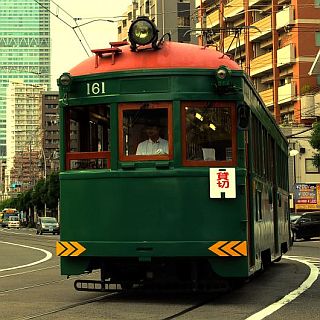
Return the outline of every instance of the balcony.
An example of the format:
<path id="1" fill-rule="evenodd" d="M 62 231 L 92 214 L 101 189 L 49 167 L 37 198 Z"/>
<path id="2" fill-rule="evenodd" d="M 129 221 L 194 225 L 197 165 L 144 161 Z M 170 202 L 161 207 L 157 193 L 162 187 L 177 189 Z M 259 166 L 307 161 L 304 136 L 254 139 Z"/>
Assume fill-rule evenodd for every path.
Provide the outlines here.
<path id="1" fill-rule="evenodd" d="M 290 6 L 276 13 L 276 26 L 277 30 L 281 29 L 281 28 L 289 26 L 294 25 L 294 7 L 292 6 Z"/>
<path id="2" fill-rule="evenodd" d="M 250 32 L 250 40 L 253 41 L 258 39 L 270 33 L 271 33 L 271 15 L 270 15 L 252 24 L 252 26 L 253 26 L 259 29 L 261 31 L 259 31 L 256 29 L 251 29 Z"/>
<path id="3" fill-rule="evenodd" d="M 253 6 L 253 5 L 258 3 L 262 1 L 260 0 L 249 0 L 249 7 Z"/>
<path id="4" fill-rule="evenodd" d="M 294 44 L 290 44 L 280 49 L 278 49 L 277 54 L 277 66 L 279 67 L 294 63 L 295 61 L 295 49 Z"/>
<path id="5" fill-rule="evenodd" d="M 290 83 L 283 86 L 280 86 L 278 89 L 278 103 L 279 105 L 284 103 L 289 102 L 296 99 L 296 92 L 295 83 Z"/>
<path id="6" fill-rule="evenodd" d="M 260 74 L 272 69 L 272 52 L 269 52 L 256 58 L 252 60 L 250 65 L 251 69 L 250 75 L 252 76 Z"/>
<path id="7" fill-rule="evenodd" d="M 273 89 L 269 89 L 264 91 L 259 92 L 260 95 L 264 102 L 267 107 L 272 106 L 273 104 Z"/>
<path id="8" fill-rule="evenodd" d="M 243 0 L 234 0 L 225 5 L 224 10 L 224 16 L 225 18 L 229 18 L 236 15 L 244 10 L 243 5 Z"/>
<path id="9" fill-rule="evenodd" d="M 207 15 L 206 20 L 206 26 L 209 28 L 214 27 L 218 25 L 219 25 L 219 10 L 216 10 Z"/>

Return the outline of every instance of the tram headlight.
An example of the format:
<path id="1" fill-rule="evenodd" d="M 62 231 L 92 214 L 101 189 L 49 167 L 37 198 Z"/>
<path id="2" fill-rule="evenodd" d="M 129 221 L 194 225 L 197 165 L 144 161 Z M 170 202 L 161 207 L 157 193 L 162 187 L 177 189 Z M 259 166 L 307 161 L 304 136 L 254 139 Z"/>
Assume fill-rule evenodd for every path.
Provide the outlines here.
<path id="1" fill-rule="evenodd" d="M 142 17 L 138 17 L 135 21 L 133 21 L 129 29 L 129 40 L 131 44 L 131 49 L 135 51 L 137 47 L 138 46 L 142 46 L 147 45 L 151 43 L 153 48 L 156 48 L 156 44 L 158 37 L 158 31 L 154 23 L 147 17 L 141 16 Z"/>
<path id="2" fill-rule="evenodd" d="M 58 86 L 61 86 L 64 90 L 65 91 L 69 91 L 72 81 L 72 78 L 70 74 L 68 73 L 64 73 L 59 77 L 58 82 Z"/>
<path id="3" fill-rule="evenodd" d="M 215 85 L 218 91 L 222 92 L 226 91 L 226 89 L 232 86 L 231 75 L 231 70 L 229 69 L 225 66 L 221 66 L 216 70 L 215 77 Z"/>

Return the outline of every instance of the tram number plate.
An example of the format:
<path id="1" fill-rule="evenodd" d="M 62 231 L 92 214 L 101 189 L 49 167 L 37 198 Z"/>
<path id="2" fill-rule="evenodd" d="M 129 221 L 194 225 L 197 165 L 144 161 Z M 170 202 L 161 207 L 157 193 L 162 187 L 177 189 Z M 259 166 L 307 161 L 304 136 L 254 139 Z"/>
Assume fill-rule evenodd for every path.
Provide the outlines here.
<path id="1" fill-rule="evenodd" d="M 49 227 L 49 231 L 52 232 L 53 231 L 53 227 Z"/>

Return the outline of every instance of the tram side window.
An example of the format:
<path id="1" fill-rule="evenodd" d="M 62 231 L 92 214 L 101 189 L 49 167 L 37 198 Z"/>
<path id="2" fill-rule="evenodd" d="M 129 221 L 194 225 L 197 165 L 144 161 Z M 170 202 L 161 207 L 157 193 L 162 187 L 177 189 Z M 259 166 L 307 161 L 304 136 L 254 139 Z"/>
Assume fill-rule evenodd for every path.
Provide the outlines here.
<path id="1" fill-rule="evenodd" d="M 202 162 L 203 165 L 211 161 L 222 161 L 227 163 L 233 161 L 233 148 L 235 147 L 233 143 L 234 125 L 232 110 L 231 106 L 221 103 L 216 102 L 216 103 L 191 102 L 189 103 L 183 103 L 183 112 L 185 119 L 185 153 L 186 161 L 193 161 Z"/>
<path id="2" fill-rule="evenodd" d="M 101 158 L 99 158 L 99 153 L 110 150 L 110 110 L 109 106 L 103 105 L 96 105 L 94 106 L 75 107 L 69 110 L 69 131 L 67 139 L 67 157 L 71 158 L 68 165 L 70 169 L 80 169 L 105 168 L 107 167 L 107 159 L 105 159 L 105 154 L 101 154 Z M 71 156 L 76 153 L 76 156 Z"/>
<path id="3" fill-rule="evenodd" d="M 126 104 L 121 106 L 119 110 L 120 114 L 119 118 L 120 136 L 120 160 L 134 160 L 165 159 L 169 159 L 170 148 L 169 147 L 170 137 L 168 121 L 169 117 L 169 110 L 167 104 L 163 103 L 141 103 L 139 104 Z"/>

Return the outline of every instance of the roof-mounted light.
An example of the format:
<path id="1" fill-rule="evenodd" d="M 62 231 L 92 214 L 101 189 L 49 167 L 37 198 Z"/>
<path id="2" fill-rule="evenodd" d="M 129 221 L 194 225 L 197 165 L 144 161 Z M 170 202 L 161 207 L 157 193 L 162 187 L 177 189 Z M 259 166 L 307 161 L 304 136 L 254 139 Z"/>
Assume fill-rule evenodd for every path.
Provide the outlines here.
<path id="1" fill-rule="evenodd" d="M 216 70 L 215 77 L 215 86 L 218 92 L 222 93 L 231 88 L 232 87 L 232 83 L 231 70 L 225 66 L 221 66 Z"/>
<path id="2" fill-rule="evenodd" d="M 59 77 L 58 81 L 58 85 L 65 88 L 70 86 L 72 82 L 72 79 L 70 74 L 68 73 L 64 73 Z"/>
<path id="3" fill-rule="evenodd" d="M 134 21 L 133 21 L 129 29 L 129 40 L 131 44 L 131 49 L 135 52 L 138 46 L 143 46 L 147 45 L 151 43 L 153 48 L 155 49 L 157 48 L 158 32 L 159 32 L 156 27 L 156 26 L 148 17 L 143 16 L 139 17 Z"/>

